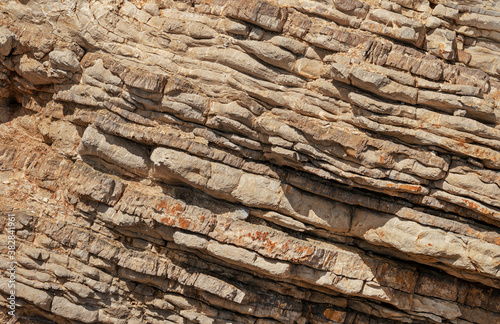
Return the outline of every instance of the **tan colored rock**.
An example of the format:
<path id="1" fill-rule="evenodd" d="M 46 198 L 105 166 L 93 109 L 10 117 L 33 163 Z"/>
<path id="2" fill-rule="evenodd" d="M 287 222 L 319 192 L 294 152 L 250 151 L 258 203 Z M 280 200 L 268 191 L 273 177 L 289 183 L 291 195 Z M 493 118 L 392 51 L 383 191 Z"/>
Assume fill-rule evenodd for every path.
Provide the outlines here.
<path id="1" fill-rule="evenodd" d="M 456 9 L 444 6 L 443 4 L 439 4 L 433 9 L 432 14 L 435 16 L 439 16 L 454 19 L 456 19 L 458 16 L 459 11 Z"/>
<path id="2" fill-rule="evenodd" d="M 97 310 L 91 310 L 85 307 L 78 305 L 72 303 L 63 297 L 55 296 L 52 305 L 51 312 L 55 314 L 64 318 L 69 318 L 69 319 L 82 321 L 85 323 L 95 323 L 98 319 L 98 314 Z"/>
<path id="3" fill-rule="evenodd" d="M 53 51 L 49 53 L 49 61 L 54 68 L 65 70 L 72 72 L 76 72 L 80 71 L 80 66 L 78 58 L 74 52 L 67 50 L 61 51 Z"/>
<path id="4" fill-rule="evenodd" d="M 6 278 L 2 278 L 0 282 L 0 289 L 5 295 L 10 296 L 12 295 L 11 291 L 15 291 L 14 296 L 28 301 L 28 302 L 32 303 L 41 309 L 46 310 L 50 310 L 51 304 L 53 301 L 53 296 L 45 291 L 44 290 L 36 289 L 28 285 L 22 283 L 16 282 L 10 278 L 10 280 Z M 14 281 L 14 286 L 12 285 Z"/>
<path id="5" fill-rule="evenodd" d="M 267 63 L 284 69 L 288 71 L 292 70 L 296 59 L 294 55 L 287 51 L 275 46 L 271 44 L 266 43 L 257 41 L 238 41 L 237 44 L 247 51 L 255 55 Z"/>
<path id="6" fill-rule="evenodd" d="M 491 30 L 496 31 L 500 31 L 500 25 L 497 20 L 495 16 L 479 14 L 477 13 L 462 13 L 464 14 L 459 14 L 456 20 L 458 24 L 476 27 L 478 28 Z"/>
<path id="7" fill-rule="evenodd" d="M 111 163 L 116 164 L 121 167 L 143 176 L 147 176 L 151 165 L 147 151 L 132 142 L 123 141 L 123 139 L 104 134 L 94 127 L 88 127 L 83 134 L 80 144 L 78 148 L 78 152 L 81 156 L 90 155 L 95 155 Z"/>
<path id="8" fill-rule="evenodd" d="M 44 65 L 40 62 L 36 60 L 32 59 L 25 55 L 23 55 L 20 59 L 18 64 L 16 64 L 16 70 L 18 74 L 24 78 L 29 82 L 35 85 L 41 85 L 54 83 L 58 83 L 62 82 L 61 78 L 68 76 L 62 71 L 60 72 L 51 70 L 47 65 Z"/>
<path id="9" fill-rule="evenodd" d="M 40 132 L 43 136 L 47 138 L 52 147 L 59 152 L 68 156 L 73 156 L 77 155 L 76 150 L 81 140 L 82 128 L 68 122 L 60 120 L 50 124 L 50 121 L 44 120 L 39 126 Z"/>
<path id="10" fill-rule="evenodd" d="M 266 29 L 273 31 L 281 31 L 287 15 L 284 9 L 261 0 L 253 0 L 240 5 L 236 0 L 229 3 L 218 0 L 203 0 L 200 5 L 200 9 L 202 12 L 223 15 L 230 17 L 244 20 L 255 24 Z"/>
<path id="11" fill-rule="evenodd" d="M 16 35 L 8 29 L 4 27 L 0 30 L 0 46 L 2 49 L 0 53 L 0 55 L 5 56 L 9 55 L 12 49 L 13 44 L 13 40 L 14 40 Z"/>
<path id="12" fill-rule="evenodd" d="M 231 49 L 203 48 L 191 48 L 187 53 L 197 59 L 211 61 L 221 63 L 244 73 L 248 73 L 255 76 L 262 77 L 269 81 L 274 80 L 278 80 L 278 83 L 286 85 L 298 85 L 302 83 L 301 80 L 294 76 L 290 75 L 281 75 L 262 64 L 253 60 L 245 53 Z"/>
<path id="13" fill-rule="evenodd" d="M 156 176 L 167 179 L 172 176 L 178 178 L 176 179 L 187 181 L 198 186 L 205 187 L 211 175 L 211 164 L 208 162 L 198 158 L 194 158 L 187 154 L 174 150 L 162 148 L 157 148 L 150 157 L 156 167 L 155 171 Z"/>
<path id="14" fill-rule="evenodd" d="M 424 56 L 420 53 L 404 47 L 397 45 L 396 44 L 389 53 L 385 64 L 402 70 L 434 80 L 441 80 L 443 73 L 443 64 L 441 61 L 432 59 Z"/>
<path id="15" fill-rule="evenodd" d="M 366 71 L 359 68 L 353 68 L 350 75 L 350 80 L 353 85 L 367 90 L 378 95 L 388 98 L 405 102 L 412 104 L 415 104 L 417 100 L 417 90 L 411 87 L 405 86 L 393 81 L 381 74 Z"/>
<path id="16" fill-rule="evenodd" d="M 212 254 L 220 258 L 226 259 L 228 262 L 238 264 L 246 264 L 250 269 L 255 268 L 262 272 L 270 274 L 274 276 L 287 276 L 291 267 L 290 264 L 283 262 L 278 262 L 262 257 L 256 253 L 247 251 L 246 249 L 236 247 L 229 245 L 225 245 L 212 241 L 207 244 L 207 251 Z"/>
<path id="17" fill-rule="evenodd" d="M 310 79 L 315 79 L 319 78 L 322 74 L 324 68 L 323 66 L 319 61 L 307 59 L 308 58 L 304 58 L 297 60 L 294 67 L 295 69 L 300 75 Z"/>
<path id="18" fill-rule="evenodd" d="M 438 28 L 431 31 L 427 33 L 426 38 L 426 42 L 425 44 L 427 51 L 439 57 L 449 60 L 453 60 L 457 57 L 456 40 L 456 34 L 451 31 Z"/>
<path id="19" fill-rule="evenodd" d="M 288 50 L 294 53 L 299 54 L 304 54 L 307 48 L 307 45 L 292 38 L 288 37 L 284 37 L 279 35 L 275 35 L 266 33 L 263 40 L 267 40 L 271 43 L 275 45 Z"/>
<path id="20" fill-rule="evenodd" d="M 70 190 L 80 195 L 91 197 L 96 200 L 110 204 L 114 204 L 118 201 L 126 186 L 126 184 L 109 176 L 98 174 L 89 166 L 83 163 L 76 163 L 73 168 L 71 175 L 67 180 L 70 185 Z"/>
<path id="21" fill-rule="evenodd" d="M 16 312 L 20 321 L 48 321 L 60 323 L 443 323 L 500 323 L 500 213 L 499 50 L 498 7 L 493 1 L 421 0 L 311 0 L 51 1 L 33 0 L 0 2 L 0 125 L 0 321 L 8 322 L 11 242 L 15 239 Z"/>
<path id="22" fill-rule="evenodd" d="M 370 10 L 366 20 L 361 23 L 361 28 L 365 30 L 369 30 L 376 33 L 394 38 L 403 41 L 411 43 L 418 47 L 422 46 L 424 39 L 424 35 L 423 33 L 424 27 L 421 22 L 409 19 L 403 15 L 382 9 Z"/>

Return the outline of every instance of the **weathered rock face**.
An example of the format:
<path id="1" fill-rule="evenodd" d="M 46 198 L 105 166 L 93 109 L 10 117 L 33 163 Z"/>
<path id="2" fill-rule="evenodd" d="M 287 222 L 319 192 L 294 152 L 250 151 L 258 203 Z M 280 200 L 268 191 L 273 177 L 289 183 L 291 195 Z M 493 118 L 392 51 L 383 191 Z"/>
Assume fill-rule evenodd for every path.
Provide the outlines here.
<path id="1" fill-rule="evenodd" d="M 0 305 L 5 321 L 9 320 L 8 216 L 15 217 L 16 247 L 16 314 L 26 320 L 63 323 L 500 323 L 500 10 L 499 1 L 411 0 L 375 1 L 315 0 L 159 0 L 155 2 L 112 0 L 6 0 L 0 2 L 0 208 L 1 248 Z"/>

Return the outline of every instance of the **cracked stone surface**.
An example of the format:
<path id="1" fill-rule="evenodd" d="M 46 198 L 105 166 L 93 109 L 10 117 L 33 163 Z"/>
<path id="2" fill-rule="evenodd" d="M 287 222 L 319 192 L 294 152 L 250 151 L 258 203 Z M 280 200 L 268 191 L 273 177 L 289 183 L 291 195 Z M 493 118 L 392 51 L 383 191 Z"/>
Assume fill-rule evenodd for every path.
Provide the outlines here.
<path id="1" fill-rule="evenodd" d="M 18 323 L 196 323 L 204 324 L 255 323 L 426 323 L 481 324 L 500 323 L 500 55 L 500 1 L 413 0 L 155 0 L 3 0 L 0 7 L 0 321 L 13 321 L 9 313 L 9 215 L 15 216 L 16 286 L 16 311 Z"/>

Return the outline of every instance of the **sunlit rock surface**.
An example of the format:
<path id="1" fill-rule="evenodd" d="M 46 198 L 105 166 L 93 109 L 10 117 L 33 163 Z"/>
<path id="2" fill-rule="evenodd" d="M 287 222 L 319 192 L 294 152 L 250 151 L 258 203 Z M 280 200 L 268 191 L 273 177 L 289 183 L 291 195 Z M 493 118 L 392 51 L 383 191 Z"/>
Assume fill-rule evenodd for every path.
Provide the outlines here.
<path id="1" fill-rule="evenodd" d="M 500 323 L 500 1 L 415 0 L 181 0 L 133 1 L 109 0 L 5 0 L 0 2 L 0 214 L 1 241 L 0 320 L 9 321 L 7 214 L 16 218 L 16 311 L 21 323 L 359 323 Z"/>

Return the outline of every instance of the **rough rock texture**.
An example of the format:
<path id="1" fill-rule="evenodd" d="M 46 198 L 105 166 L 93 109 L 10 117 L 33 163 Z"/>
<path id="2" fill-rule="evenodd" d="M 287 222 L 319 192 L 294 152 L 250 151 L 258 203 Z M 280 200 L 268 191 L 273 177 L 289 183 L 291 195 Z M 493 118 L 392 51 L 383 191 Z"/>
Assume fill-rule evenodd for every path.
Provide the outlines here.
<path id="1" fill-rule="evenodd" d="M 414 0 L 373 1 L 365 0 L 159 0 L 152 2 L 136 0 L 5 0 L 0 2 L 0 204 L 1 251 L 0 305 L 8 321 L 7 213 L 16 216 L 16 313 L 25 321 L 67 323 L 450 323 L 500 323 L 500 6 L 498 1 Z"/>

